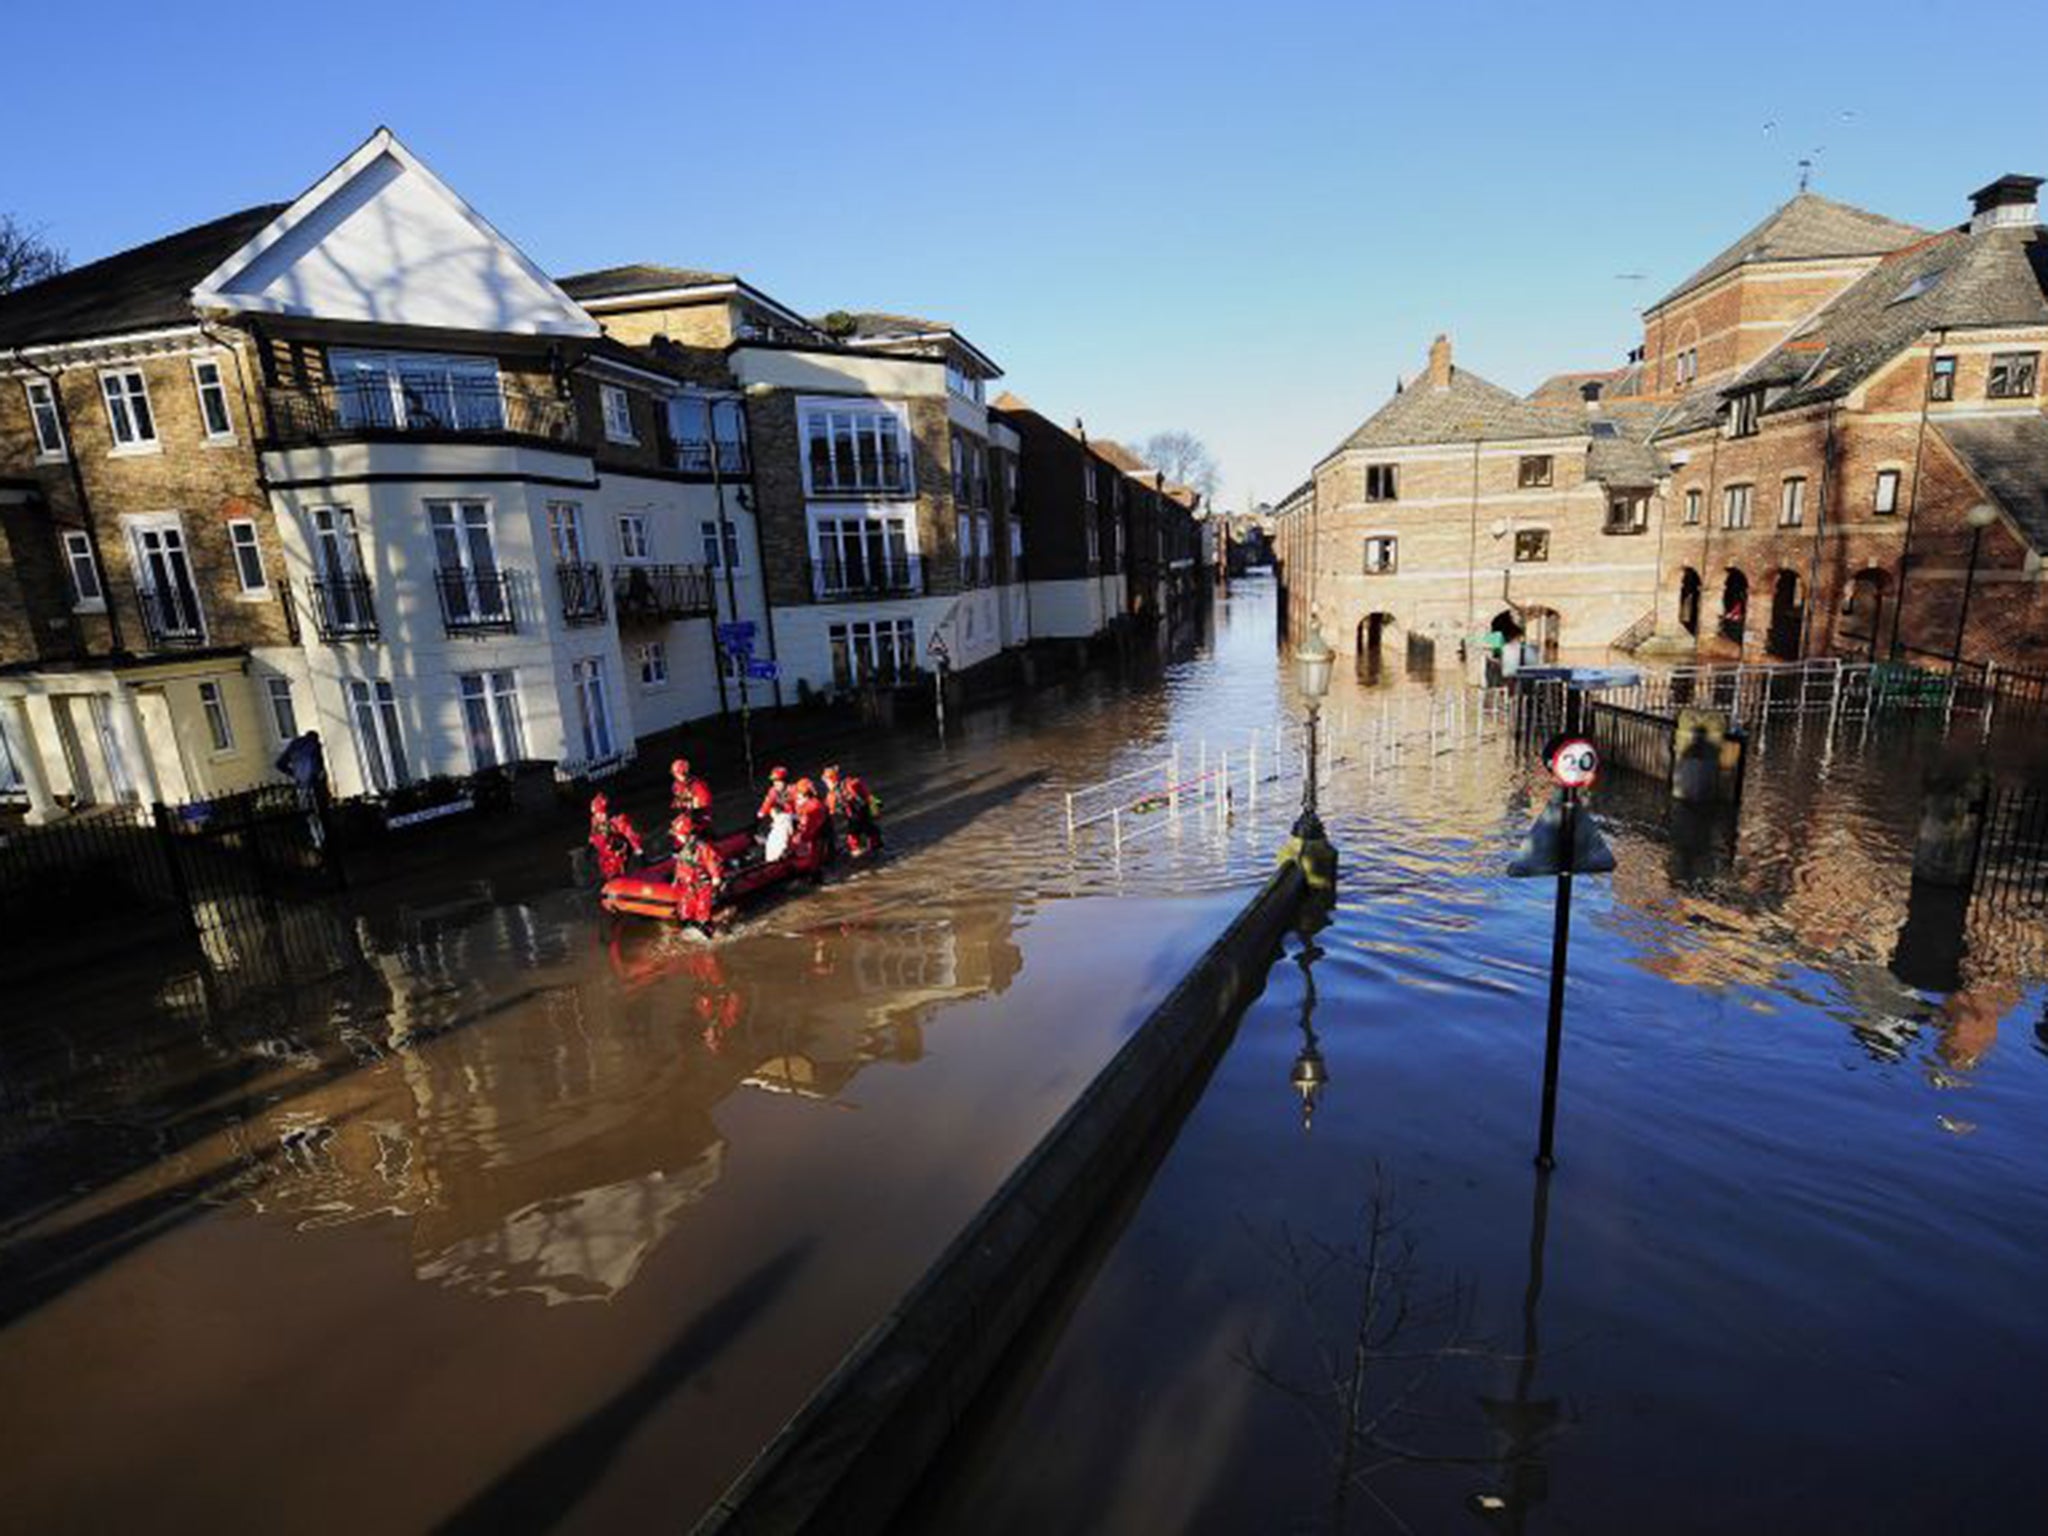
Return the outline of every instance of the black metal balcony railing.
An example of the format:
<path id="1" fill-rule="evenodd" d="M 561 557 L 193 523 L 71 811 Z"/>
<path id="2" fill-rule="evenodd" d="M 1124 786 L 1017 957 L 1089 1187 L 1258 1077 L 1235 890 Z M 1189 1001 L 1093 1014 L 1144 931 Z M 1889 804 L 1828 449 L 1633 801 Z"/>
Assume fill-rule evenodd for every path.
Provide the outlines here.
<path id="1" fill-rule="evenodd" d="M 705 566 L 676 564 L 628 564 L 613 568 L 613 595 L 620 624 L 659 622 L 709 616 L 714 612 L 715 595 L 711 574 Z"/>
<path id="2" fill-rule="evenodd" d="M 577 430 L 573 403 L 549 393 L 527 391 L 484 380 L 448 380 L 393 383 L 381 377 L 330 384 L 271 386 L 265 392 L 271 441 L 285 446 L 364 438 L 478 436 L 534 439 L 558 443 L 575 441 Z"/>
<path id="3" fill-rule="evenodd" d="M 877 459 L 863 455 L 835 466 L 822 456 L 813 456 L 811 463 L 811 492 L 821 496 L 852 495 L 857 496 L 908 495 L 912 486 L 911 461 L 907 454 L 898 453 Z"/>
<path id="4" fill-rule="evenodd" d="M 723 440 L 714 444 L 706 439 L 676 441 L 671 444 L 671 455 L 675 467 L 682 473 L 708 475 L 713 473 L 713 454 L 716 447 L 716 470 L 722 476 L 744 476 L 750 472 L 750 457 L 747 443 Z"/>
<path id="5" fill-rule="evenodd" d="M 316 631 L 322 640 L 330 642 L 349 640 L 376 639 L 379 629 L 369 578 L 359 574 L 308 578 L 306 585 L 307 598 Z"/>
<path id="6" fill-rule="evenodd" d="M 832 600 L 916 596 L 924 592 L 924 574 L 919 556 L 865 557 L 857 554 L 842 558 L 812 562 L 810 566 L 813 595 L 819 600 Z"/>
<path id="7" fill-rule="evenodd" d="M 606 614 L 604 572 L 596 563 L 565 562 L 557 565 L 557 576 L 561 593 L 563 618 L 567 625 L 603 624 Z"/>
<path id="8" fill-rule="evenodd" d="M 137 590 L 137 599 L 144 633 L 150 649 L 190 648 L 204 645 L 205 633 L 196 595 L 190 588 L 141 586 Z"/>
<path id="9" fill-rule="evenodd" d="M 517 629 L 509 576 L 503 571 L 475 571 L 444 569 L 435 574 L 445 626 L 449 634 L 510 633 Z"/>

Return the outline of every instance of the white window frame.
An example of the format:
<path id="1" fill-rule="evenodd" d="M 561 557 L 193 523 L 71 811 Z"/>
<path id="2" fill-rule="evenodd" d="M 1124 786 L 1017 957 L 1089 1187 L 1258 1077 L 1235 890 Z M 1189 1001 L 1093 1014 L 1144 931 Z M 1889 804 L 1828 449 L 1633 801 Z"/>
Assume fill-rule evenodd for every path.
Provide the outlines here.
<path id="1" fill-rule="evenodd" d="M 1399 549 L 1399 535 L 1392 533 L 1375 533 L 1364 536 L 1361 557 L 1363 574 L 1369 576 L 1392 575 L 1398 573 Z M 1377 561 L 1373 558 L 1377 552 L 1379 556 Z"/>
<path id="2" fill-rule="evenodd" d="M 1684 509 L 1682 521 L 1685 526 L 1700 526 L 1703 518 L 1703 491 L 1697 487 L 1688 487 L 1685 492 Z"/>
<path id="3" fill-rule="evenodd" d="M 670 683 L 665 640 L 655 639 L 639 642 L 636 657 L 642 691 L 652 691 L 664 688 Z"/>
<path id="4" fill-rule="evenodd" d="M 907 680 L 917 672 L 916 624 L 913 617 L 882 617 L 836 621 L 827 626 L 827 663 L 835 691 L 858 689 L 871 679 L 886 687 Z M 839 664 L 839 654 L 843 646 L 846 660 L 844 677 Z"/>
<path id="5" fill-rule="evenodd" d="M 457 673 L 458 693 L 462 714 L 464 739 L 468 749 L 472 773 L 514 765 L 526 756 L 516 675 L 510 668 Z"/>
<path id="6" fill-rule="evenodd" d="M 190 361 L 199 411 L 199 419 L 204 440 L 208 445 L 227 445 L 237 441 L 224 373 L 219 354 L 194 355 Z M 208 409 L 209 392 L 216 398 L 223 426 L 216 430 L 209 418 Z M 204 371 L 211 369 L 212 379 L 209 384 Z"/>
<path id="7" fill-rule="evenodd" d="M 1806 476 L 1787 476 L 1782 479 L 1778 525 L 1784 528 L 1798 528 L 1804 525 L 1804 508 Z"/>
<path id="8" fill-rule="evenodd" d="M 1877 470 L 1873 492 L 1873 516 L 1893 516 L 1897 515 L 1902 472 L 1894 467 Z"/>
<path id="9" fill-rule="evenodd" d="M 583 527 L 581 502 L 553 499 L 546 504 L 551 552 L 558 565 L 580 565 L 589 563 Z"/>
<path id="10" fill-rule="evenodd" d="M 574 660 L 571 667 L 571 681 L 578 708 L 578 721 L 586 763 L 604 762 L 618 755 L 617 737 L 610 713 L 608 692 L 601 655 Z"/>
<path id="11" fill-rule="evenodd" d="M 67 529 L 62 532 L 62 542 L 68 579 L 71 584 L 74 613 L 104 613 L 106 609 L 106 587 L 93 550 L 91 536 L 83 530 Z M 79 579 L 81 569 L 90 576 L 94 595 L 87 596 Z"/>
<path id="12" fill-rule="evenodd" d="M 401 351 L 389 352 L 337 347 L 328 350 L 328 363 L 336 394 L 336 420 L 345 429 L 389 428 L 406 431 L 429 425 L 456 432 L 504 431 L 507 423 L 503 375 L 494 356 Z M 488 370 L 494 406 L 480 414 L 481 394 L 457 396 L 457 381 L 480 385 Z M 408 376 L 414 393 L 428 410 L 426 422 L 413 422 L 408 407 Z M 424 391 L 437 386 L 444 389 L 447 420 L 442 421 L 432 409 L 437 403 Z"/>
<path id="13" fill-rule="evenodd" d="M 269 711 L 272 732 L 279 745 L 287 744 L 299 734 L 296 704 L 290 678 L 280 675 L 271 675 L 265 678 L 265 693 Z"/>
<path id="14" fill-rule="evenodd" d="M 869 398 L 819 397 L 800 399 L 798 407 L 800 447 L 806 493 L 815 496 L 862 495 L 891 500 L 910 500 L 917 494 L 915 441 L 906 409 L 897 402 Z M 880 478 L 874 486 L 860 485 L 859 459 L 862 442 L 871 442 L 878 471 L 884 468 L 883 452 L 891 448 L 904 467 L 904 483 L 900 488 L 885 485 Z M 823 420 L 827 457 L 833 467 L 829 484 L 818 484 L 813 446 L 818 435 L 813 426 Z M 843 417 L 847 423 L 844 444 L 852 454 L 850 478 L 841 477 L 839 461 L 842 439 L 836 423 Z M 890 424 L 887 433 L 881 429 L 884 422 Z"/>
<path id="15" fill-rule="evenodd" d="M 224 694 L 218 681 L 207 679 L 198 682 L 197 689 L 208 730 L 212 756 L 217 759 L 233 755 L 236 749 L 232 720 Z"/>
<path id="16" fill-rule="evenodd" d="M 731 569 L 736 575 L 743 571 L 742 551 L 737 524 L 730 519 L 700 519 L 700 543 L 705 559 L 706 568 L 713 571 L 724 571 L 728 561 Z"/>
<path id="17" fill-rule="evenodd" d="M 181 636 L 192 636 L 205 643 L 208 627 L 196 572 L 181 516 L 176 513 L 151 513 L 147 514 L 124 514 L 121 519 L 126 533 L 138 593 L 157 591 L 155 585 L 144 578 L 149 568 L 147 541 L 153 535 L 159 542 L 159 553 L 168 567 L 174 554 L 183 567 L 187 591 L 179 595 L 174 606 L 181 606 L 189 596 L 191 628 L 175 632 Z"/>
<path id="18" fill-rule="evenodd" d="M 411 782 L 393 686 L 385 679 L 348 679 L 345 686 L 351 734 L 355 740 L 365 785 L 371 794 L 386 794 Z"/>
<path id="19" fill-rule="evenodd" d="M 36 444 L 36 460 L 41 463 L 60 462 L 68 457 L 68 444 L 65 436 L 62 416 L 53 384 L 48 379 L 28 379 L 23 382 Z"/>
<path id="20" fill-rule="evenodd" d="M 860 548 L 862 569 L 866 570 L 879 544 L 879 551 L 890 563 L 902 559 L 913 587 L 921 580 L 922 558 L 918 535 L 918 519 L 912 511 L 886 506 L 847 504 L 811 509 L 807 528 L 816 594 L 827 598 L 856 590 L 848 586 L 832 587 L 826 584 L 827 567 L 836 564 L 843 572 L 854 564 L 846 556 L 850 544 Z M 836 545 L 835 558 L 829 562 L 824 554 L 828 543 Z"/>
<path id="21" fill-rule="evenodd" d="M 114 455 L 134 455 L 161 452 L 161 440 L 157 428 L 157 417 L 149 394 L 147 377 L 138 366 L 103 369 L 99 375 L 102 403 L 106 410 Z M 149 429 L 146 435 L 139 431 L 135 404 L 139 399 Z"/>
<path id="22" fill-rule="evenodd" d="M 648 517 L 643 513 L 620 513 L 617 518 L 619 557 L 622 562 L 632 564 L 647 564 L 652 558 L 651 528 Z"/>
<path id="23" fill-rule="evenodd" d="M 637 446 L 639 440 L 633 428 L 630 393 L 619 385 L 599 384 L 602 417 L 607 442 Z"/>
<path id="24" fill-rule="evenodd" d="M 1753 528 L 1753 516 L 1754 485 L 1747 483 L 1740 483 L 1724 487 L 1724 499 L 1721 526 L 1724 531 L 1737 531 Z"/>
<path id="25" fill-rule="evenodd" d="M 271 595 L 267 569 L 264 564 L 257 525 L 253 519 L 237 518 L 227 520 L 226 528 L 238 586 L 237 597 L 246 600 L 263 600 Z M 245 555 L 253 560 L 257 581 L 252 586 L 244 560 Z"/>

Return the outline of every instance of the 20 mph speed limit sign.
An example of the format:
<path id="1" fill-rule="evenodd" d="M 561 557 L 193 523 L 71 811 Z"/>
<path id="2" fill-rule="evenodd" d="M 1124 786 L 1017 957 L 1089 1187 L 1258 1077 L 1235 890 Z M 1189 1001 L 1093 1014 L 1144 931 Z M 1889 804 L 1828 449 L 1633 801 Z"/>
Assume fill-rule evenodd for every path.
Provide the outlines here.
<path id="1" fill-rule="evenodd" d="M 1591 742 L 1582 738 L 1568 738 L 1556 745 L 1550 755 L 1548 765 L 1550 773 L 1557 783 L 1567 788 L 1578 789 L 1591 786 L 1599 774 L 1599 756 L 1597 750 Z"/>

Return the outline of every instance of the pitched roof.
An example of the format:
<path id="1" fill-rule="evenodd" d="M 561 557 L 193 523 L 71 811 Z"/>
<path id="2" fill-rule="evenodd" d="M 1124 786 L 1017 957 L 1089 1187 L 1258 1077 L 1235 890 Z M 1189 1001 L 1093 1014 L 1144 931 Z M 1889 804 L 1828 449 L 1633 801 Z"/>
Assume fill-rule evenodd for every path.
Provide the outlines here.
<path id="1" fill-rule="evenodd" d="M 1512 439 L 1585 436 L 1587 431 L 1583 411 L 1533 404 L 1463 368 L 1452 368 L 1449 386 L 1438 389 L 1423 376 L 1395 395 L 1342 442 L 1337 450 Z"/>
<path id="2" fill-rule="evenodd" d="M 1106 438 L 1090 438 L 1088 445 L 1096 454 L 1123 472 L 1140 477 L 1147 477 L 1155 472 L 1153 466 L 1148 464 L 1134 452 L 1115 440 Z"/>
<path id="3" fill-rule="evenodd" d="M 1604 370 L 1566 371 L 1548 377 L 1525 397 L 1534 404 L 1577 405 L 1583 401 L 1585 386 L 1592 383 L 1606 384 L 1620 376 L 1625 370 L 1617 368 Z"/>
<path id="4" fill-rule="evenodd" d="M 195 318 L 190 294 L 197 283 L 286 209 L 287 204 L 273 203 L 245 209 L 96 261 L 0 297 L 0 346 L 22 346 L 95 338 L 190 322 Z"/>
<path id="5" fill-rule="evenodd" d="M 1651 312 L 1739 267 L 1754 263 L 1886 254 L 1925 237 L 1928 231 L 1803 191 L 1785 203 L 1649 307 Z"/>
<path id="6" fill-rule="evenodd" d="M 578 301 L 624 296 L 675 289 L 733 283 L 739 280 L 733 274 L 644 263 L 636 263 L 591 271 L 557 279 L 557 285 Z"/>
<path id="7" fill-rule="evenodd" d="M 1994 416 L 1938 419 L 1933 424 L 1971 473 L 2017 522 L 2036 551 L 2048 551 L 2048 476 L 2042 468 L 2048 464 L 2048 420 L 2038 411 L 2029 410 Z"/>
<path id="8" fill-rule="evenodd" d="M 954 328 L 946 322 L 914 316 L 876 311 L 841 311 L 855 323 L 853 335 L 867 339 L 901 338 L 936 334 L 953 334 Z M 813 322 L 823 327 L 821 318 Z"/>

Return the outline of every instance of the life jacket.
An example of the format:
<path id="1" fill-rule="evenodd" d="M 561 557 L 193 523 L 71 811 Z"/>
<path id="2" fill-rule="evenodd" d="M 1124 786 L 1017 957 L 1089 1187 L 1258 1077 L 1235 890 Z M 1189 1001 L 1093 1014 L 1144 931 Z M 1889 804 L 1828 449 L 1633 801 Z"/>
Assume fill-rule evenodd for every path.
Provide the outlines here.
<path id="1" fill-rule="evenodd" d="M 766 820 L 778 811 L 790 810 L 791 790 L 785 782 L 771 782 L 757 812 L 757 820 Z"/>

